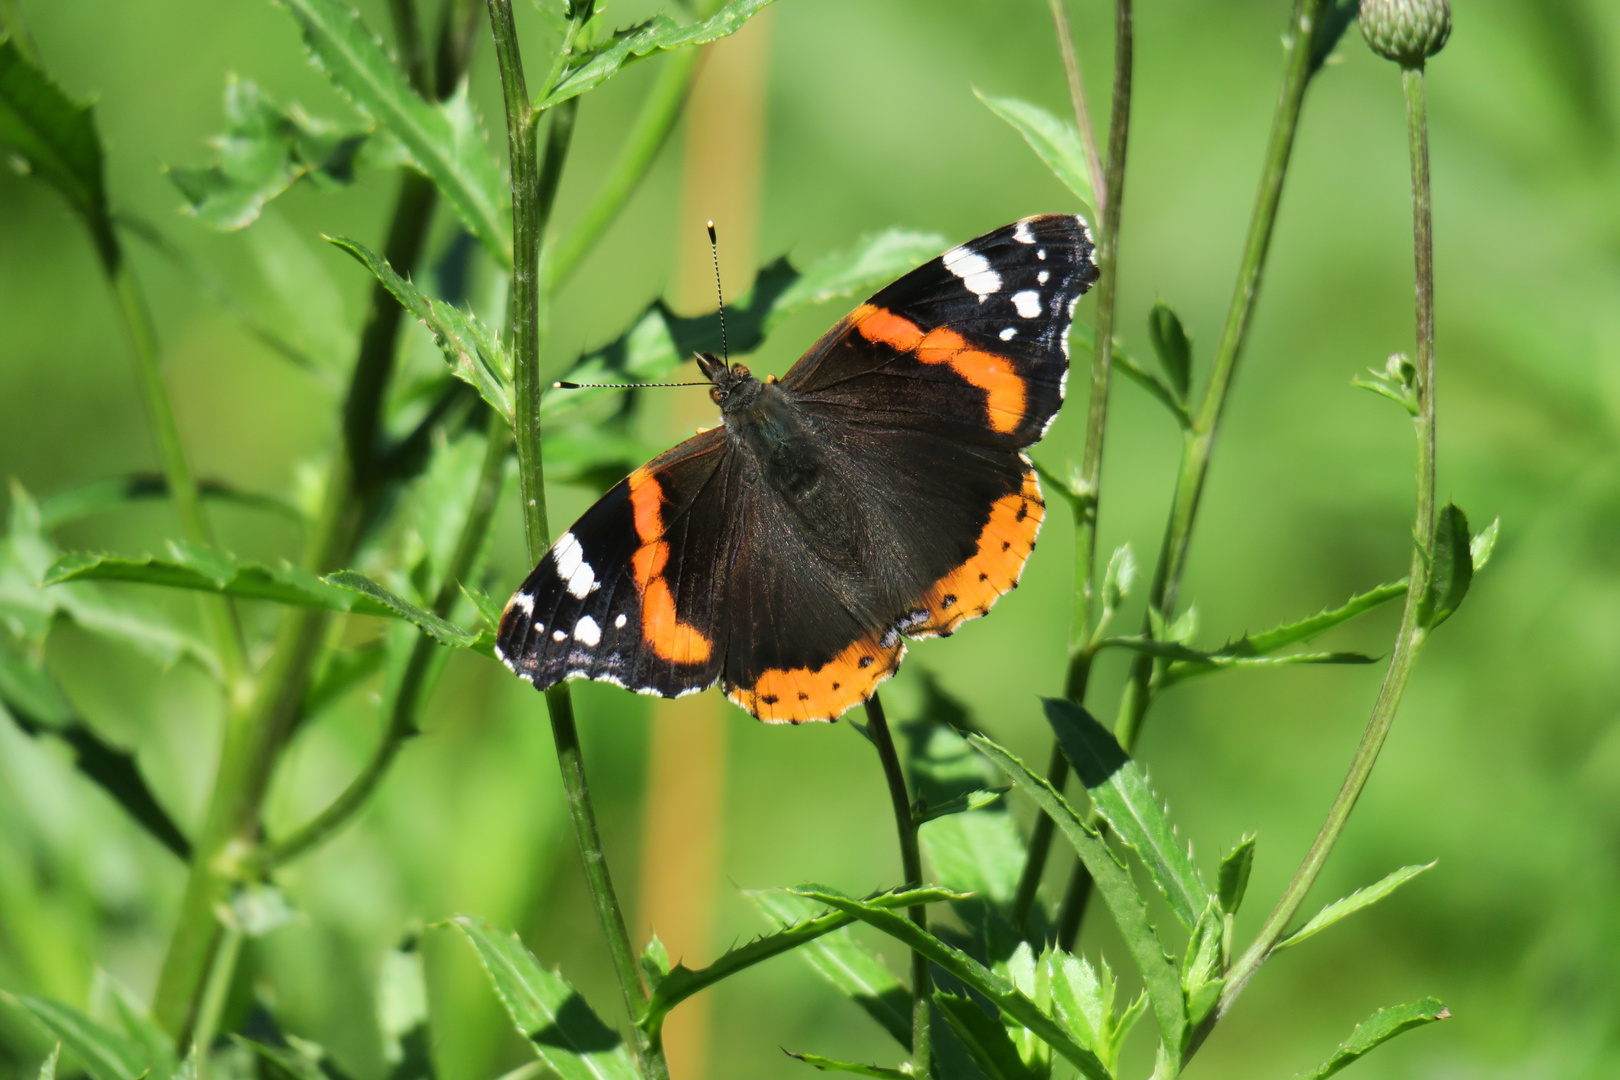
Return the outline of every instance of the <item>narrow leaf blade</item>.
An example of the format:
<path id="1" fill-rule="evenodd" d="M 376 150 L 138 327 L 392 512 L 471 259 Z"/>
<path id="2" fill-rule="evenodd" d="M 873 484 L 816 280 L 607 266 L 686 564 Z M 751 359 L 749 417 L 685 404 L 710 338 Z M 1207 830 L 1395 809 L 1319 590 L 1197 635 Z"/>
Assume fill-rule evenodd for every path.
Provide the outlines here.
<path id="1" fill-rule="evenodd" d="M 1385 898 L 1406 883 L 1436 865 L 1433 861 L 1428 864 L 1407 866 L 1393 872 L 1377 882 L 1326 906 L 1302 927 L 1283 938 L 1273 948 L 1273 952 L 1293 946 L 1347 917 Z"/>
<path id="2" fill-rule="evenodd" d="M 323 580 L 328 584 L 353 592 L 383 606 L 394 616 L 412 623 L 440 643 L 452 647 L 468 647 L 478 643 L 480 635 L 464 629 L 398 596 L 367 577 L 352 570 L 343 570 L 326 576 Z"/>
<path id="3" fill-rule="evenodd" d="M 824 1072 L 835 1072 L 875 1078 L 879 1080 L 915 1080 L 910 1072 L 873 1065 L 844 1062 L 813 1054 L 783 1050 L 784 1054 Z"/>
<path id="4" fill-rule="evenodd" d="M 1448 1019 L 1451 1014 L 1437 998 L 1427 998 L 1415 1003 L 1383 1009 L 1361 1022 L 1330 1058 L 1309 1075 L 1302 1074 L 1300 1080 L 1326 1080 L 1382 1044 L 1403 1033 L 1439 1020 Z"/>
<path id="5" fill-rule="evenodd" d="M 546 971 L 515 935 L 500 931 L 477 917 L 458 916 L 450 920 L 474 948 L 519 1035 L 527 1039 L 539 1059 L 562 1080 L 639 1080 L 639 1073 L 622 1038 L 608 1026 L 589 1008 L 582 997 L 555 971 Z"/>
<path id="6" fill-rule="evenodd" d="M 153 1064 L 134 1041 L 92 1019 L 76 1009 L 55 1001 L 31 995 L 18 995 L 14 1000 L 60 1040 L 64 1047 L 78 1059 L 94 1080 L 137 1080 L 152 1069 Z"/>
<path id="7" fill-rule="evenodd" d="M 1066 754 L 1097 807 L 1123 842 L 1135 850 L 1180 921 L 1191 930 L 1211 903 L 1211 894 L 1191 858 L 1186 843 L 1179 838 L 1149 784 L 1143 769 L 1125 753 L 1113 736 L 1084 709 L 1064 699 L 1044 699 L 1044 712 Z"/>
<path id="8" fill-rule="evenodd" d="M 1465 513 L 1453 504 L 1448 504 L 1440 513 L 1436 526 L 1435 548 L 1432 553 L 1427 588 L 1417 610 L 1417 618 L 1420 625 L 1429 630 L 1436 628 L 1455 612 L 1468 592 L 1473 574 L 1472 539 Z"/>
<path id="9" fill-rule="evenodd" d="M 1014 127 L 1057 178 L 1089 207 L 1096 205 L 1091 179 L 1079 133 L 1071 122 L 1062 120 L 1036 105 L 1013 98 L 989 96 L 975 89 L 980 100 L 998 116 Z"/>

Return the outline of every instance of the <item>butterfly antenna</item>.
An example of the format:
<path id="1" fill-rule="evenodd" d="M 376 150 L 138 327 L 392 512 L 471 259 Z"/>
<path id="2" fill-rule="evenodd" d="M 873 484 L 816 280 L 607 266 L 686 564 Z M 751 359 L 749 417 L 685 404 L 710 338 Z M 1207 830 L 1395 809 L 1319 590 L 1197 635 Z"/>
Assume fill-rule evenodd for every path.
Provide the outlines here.
<path id="1" fill-rule="evenodd" d="M 729 366 L 729 354 L 724 314 L 724 305 L 719 264 L 716 232 L 714 224 L 711 219 L 707 224 L 707 231 L 710 242 L 716 284 L 719 319 L 722 341 L 722 349 L 723 359 Z"/>
<path id="2" fill-rule="evenodd" d="M 636 382 L 608 384 L 586 383 L 580 383 L 568 381 L 557 381 L 552 384 L 552 388 L 567 389 L 600 388 L 670 388 L 679 387 L 710 386 L 709 382 L 655 383 Z"/>

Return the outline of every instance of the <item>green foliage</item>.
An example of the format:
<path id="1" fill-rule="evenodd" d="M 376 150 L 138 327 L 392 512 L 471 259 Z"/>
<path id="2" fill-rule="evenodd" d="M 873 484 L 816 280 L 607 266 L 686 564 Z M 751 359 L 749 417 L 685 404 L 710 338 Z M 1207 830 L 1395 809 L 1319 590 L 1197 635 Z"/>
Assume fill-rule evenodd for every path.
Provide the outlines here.
<path id="1" fill-rule="evenodd" d="M 1238 912 L 1245 895 L 1254 859 L 1256 837 L 1248 834 L 1221 859 L 1218 877 L 1218 897 L 1221 909 L 1229 915 Z"/>
<path id="2" fill-rule="evenodd" d="M 1191 375 L 1191 344 L 1179 318 L 1170 306 L 1161 300 L 1154 305 L 1149 317 L 1149 329 L 1153 347 L 1178 402 L 1185 404 L 1190 391 Z"/>
<path id="3" fill-rule="evenodd" d="M 1435 548 L 1430 554 L 1426 588 L 1417 610 L 1418 624 L 1428 630 L 1436 628 L 1453 614 L 1462 602 L 1470 587 L 1474 567 L 1471 536 L 1466 517 L 1461 509 L 1449 503 L 1440 511 L 1436 527 Z M 1494 535 L 1492 540 L 1482 545 L 1482 554 L 1487 560 L 1494 541 Z"/>
<path id="4" fill-rule="evenodd" d="M 546 971 L 515 935 L 501 931 L 474 917 L 458 916 L 450 922 L 474 948 L 517 1033 L 526 1040 L 539 1060 L 562 1080 L 639 1080 L 640 1074 L 622 1038 L 610 1029 L 556 971 Z"/>
<path id="5" fill-rule="evenodd" d="M 370 133 L 312 117 L 296 106 L 283 107 L 262 92 L 255 83 L 232 77 L 227 82 L 224 107 L 227 130 L 213 140 L 218 159 L 207 167 L 170 167 L 168 177 L 187 199 L 187 211 L 214 228 L 225 230 L 243 229 L 257 220 L 265 204 L 305 177 L 320 186 L 339 187 L 353 182 L 356 158 Z"/>
<path id="6" fill-rule="evenodd" d="M 125 1035 L 92 1019 L 70 1006 L 31 995 L 5 996 L 6 999 L 24 1009 L 43 1027 L 50 1031 L 81 1064 L 93 1080 L 139 1080 L 150 1073 L 153 1065 L 140 1045 Z"/>
<path id="7" fill-rule="evenodd" d="M 1316 1070 L 1308 1075 L 1302 1075 L 1301 1080 L 1325 1080 L 1385 1042 L 1400 1034 L 1442 1019 L 1450 1018 L 1451 1013 L 1435 998 L 1426 998 L 1416 1003 L 1383 1009 L 1361 1022 L 1334 1054 Z"/>
<path id="8" fill-rule="evenodd" d="M 329 237 L 329 242 L 352 255 L 380 281 L 408 312 L 430 330 L 455 376 L 474 388 L 509 425 L 512 417 L 512 362 L 495 335 L 473 314 L 425 295 L 397 274 L 385 260 L 360 243 L 343 237 Z"/>
<path id="9" fill-rule="evenodd" d="M 27 58 L 15 39 L 0 37 L 0 144 L 9 148 L 28 171 L 58 190 L 89 229 L 105 267 L 116 267 L 121 256 L 113 228 L 105 186 L 103 153 L 91 106 L 75 103 L 38 67 Z"/>
<path id="10" fill-rule="evenodd" d="M 1279 940 L 1272 951 L 1278 951 L 1295 945 L 1349 916 L 1383 899 L 1410 880 L 1433 867 L 1435 863 L 1407 866 L 1393 872 L 1377 882 L 1326 906 L 1300 928 Z"/>
<path id="11" fill-rule="evenodd" d="M 898 1069 L 891 1069 L 878 1066 L 837 1061 L 823 1056 L 809 1053 L 800 1053 L 783 1050 L 789 1057 L 808 1064 L 821 1071 L 843 1073 L 876 1078 L 880 1080 L 908 1080 L 912 1074 Z"/>
<path id="12" fill-rule="evenodd" d="M 355 12 L 336 0 L 280 0 L 300 28 L 312 58 L 352 103 L 398 142 L 415 168 L 431 180 L 465 226 L 499 265 L 511 267 L 510 193 L 464 87 L 444 103 L 428 103 L 417 93 L 381 43 Z"/>
<path id="13" fill-rule="evenodd" d="M 733 0 L 708 18 L 684 27 L 662 13 L 636 26 L 615 32 L 598 48 L 587 50 L 585 61 L 563 73 L 552 89 L 535 103 L 536 110 L 544 110 L 587 91 L 610 78 L 626 65 L 665 52 L 708 44 L 735 33 L 755 14 L 774 0 Z"/>
<path id="14" fill-rule="evenodd" d="M 1018 132 L 1057 178 L 1088 207 L 1094 207 L 1096 203 L 1092 180 L 1078 131 L 1072 122 L 1057 117 L 1038 106 L 1017 99 L 987 96 L 975 88 L 974 92 L 983 103 Z"/>
<path id="15" fill-rule="evenodd" d="M 1213 898 L 1192 860 L 1187 844 L 1178 837 L 1141 767 L 1124 752 L 1112 735 L 1085 710 L 1064 699 L 1043 699 L 1044 712 L 1059 742 L 1096 807 L 1122 841 L 1136 853 L 1179 920 L 1189 929 L 1204 926 Z"/>
<path id="16" fill-rule="evenodd" d="M 1041 961 L 1050 991 L 1055 1014 L 1079 1043 L 1093 1051 L 1110 1074 L 1117 1072 L 1119 1056 L 1123 1043 L 1147 1007 L 1147 995 L 1141 993 L 1120 1013 L 1116 1013 L 1117 984 L 1105 959 L 1094 968 L 1086 959 L 1055 950 L 1047 950 Z"/>
<path id="17" fill-rule="evenodd" d="M 1026 1064 L 1004 1026 L 967 998 L 937 990 L 934 997 L 939 1014 L 944 1017 L 975 1063 L 989 1080 L 1041 1080 L 1041 1074 Z"/>

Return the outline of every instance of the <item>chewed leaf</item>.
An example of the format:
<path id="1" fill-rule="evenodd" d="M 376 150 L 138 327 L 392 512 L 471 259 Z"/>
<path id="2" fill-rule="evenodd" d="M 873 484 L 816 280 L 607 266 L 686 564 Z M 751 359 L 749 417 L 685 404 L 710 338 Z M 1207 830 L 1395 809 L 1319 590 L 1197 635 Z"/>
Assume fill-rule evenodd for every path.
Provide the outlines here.
<path id="1" fill-rule="evenodd" d="M 624 66 L 662 52 L 707 44 L 729 35 L 742 28 L 748 19 L 773 0 L 734 0 L 711 16 L 693 25 L 682 26 L 661 13 L 642 24 L 615 32 L 610 42 L 595 52 L 583 63 L 565 74 L 552 91 L 536 103 L 536 109 L 543 110 L 583 93 L 616 74 Z"/>
<path id="2" fill-rule="evenodd" d="M 347 127 L 312 117 L 296 106 L 282 107 L 251 82 L 230 75 L 226 85 L 224 109 L 227 127 L 225 133 L 211 140 L 216 150 L 216 162 L 206 167 L 170 167 L 167 175 L 188 201 L 185 210 L 216 229 L 240 230 L 255 222 L 265 204 L 305 177 L 329 187 L 352 183 L 356 156 L 371 134 L 368 128 Z"/>
<path id="3" fill-rule="evenodd" d="M 282 5 L 298 23 L 313 59 L 347 97 L 397 140 L 415 167 L 432 181 L 469 230 L 503 269 L 511 267 L 509 189 L 463 88 L 446 103 L 429 103 L 417 94 L 384 46 L 351 8 L 337 0 L 282 0 Z"/>
<path id="4" fill-rule="evenodd" d="M 1092 181 L 1079 133 L 1073 123 L 1059 118 L 1036 105 L 1013 98 L 991 97 L 975 89 L 975 93 L 985 105 L 1016 129 L 1057 178 L 1089 207 L 1096 205 Z"/>
<path id="5" fill-rule="evenodd" d="M 1330 1058 L 1310 1074 L 1301 1074 L 1298 1080 L 1326 1080 L 1380 1045 L 1403 1033 L 1439 1020 L 1448 1019 L 1451 1014 L 1437 998 L 1427 998 L 1415 1003 L 1383 1009 L 1361 1022 Z"/>
<path id="6" fill-rule="evenodd" d="M 640 1080 L 640 1074 L 622 1038 L 609 1028 L 557 971 L 547 971 L 514 934 L 503 932 L 480 919 L 459 915 L 450 921 L 475 949 L 517 1033 L 528 1042 L 541 1062 L 563 1080 Z"/>
<path id="7" fill-rule="evenodd" d="M 111 268 L 119 261 L 119 248 L 109 213 L 104 180 L 103 153 L 91 106 L 73 101 L 41 70 L 24 55 L 16 40 L 0 37 L 0 144 L 10 149 L 31 174 L 55 187 L 88 226 L 104 265 Z"/>
<path id="8" fill-rule="evenodd" d="M 1385 898 L 1402 885 L 1436 865 L 1432 862 L 1428 864 L 1403 867 L 1377 882 L 1328 905 L 1302 927 L 1283 938 L 1273 948 L 1273 952 L 1295 945 L 1350 915 Z"/>
<path id="9" fill-rule="evenodd" d="M 384 259 L 359 242 L 341 237 L 327 237 L 330 242 L 349 253 L 364 265 L 410 313 L 429 329 L 456 377 L 473 386 L 490 406 L 510 425 L 513 414 L 512 362 L 495 336 L 476 316 L 453 305 L 428 297 L 398 274 Z"/>

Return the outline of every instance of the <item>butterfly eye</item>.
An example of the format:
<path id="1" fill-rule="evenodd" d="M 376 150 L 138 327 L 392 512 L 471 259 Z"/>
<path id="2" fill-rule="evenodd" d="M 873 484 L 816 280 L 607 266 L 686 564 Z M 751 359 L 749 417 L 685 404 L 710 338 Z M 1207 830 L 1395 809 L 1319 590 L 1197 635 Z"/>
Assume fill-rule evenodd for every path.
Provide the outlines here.
<path id="1" fill-rule="evenodd" d="M 710 395 L 711 399 L 716 405 L 722 405 L 725 394 L 718 385 L 710 388 Z"/>
<path id="2" fill-rule="evenodd" d="M 748 368 L 740 364 L 733 366 L 732 371 L 733 375 L 740 378 L 746 378 L 750 376 L 750 372 Z"/>

